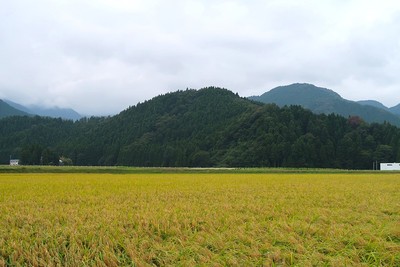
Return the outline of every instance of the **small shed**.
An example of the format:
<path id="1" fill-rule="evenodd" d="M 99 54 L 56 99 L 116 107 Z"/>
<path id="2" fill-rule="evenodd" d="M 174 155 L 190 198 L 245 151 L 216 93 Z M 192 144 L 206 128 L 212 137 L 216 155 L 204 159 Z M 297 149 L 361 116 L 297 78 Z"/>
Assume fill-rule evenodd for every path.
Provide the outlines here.
<path id="1" fill-rule="evenodd" d="M 19 164 L 19 159 L 10 159 L 10 166 L 18 166 Z"/>
<path id="2" fill-rule="evenodd" d="M 400 163 L 380 163 L 380 170 L 385 171 L 390 171 L 399 170 L 400 172 Z"/>

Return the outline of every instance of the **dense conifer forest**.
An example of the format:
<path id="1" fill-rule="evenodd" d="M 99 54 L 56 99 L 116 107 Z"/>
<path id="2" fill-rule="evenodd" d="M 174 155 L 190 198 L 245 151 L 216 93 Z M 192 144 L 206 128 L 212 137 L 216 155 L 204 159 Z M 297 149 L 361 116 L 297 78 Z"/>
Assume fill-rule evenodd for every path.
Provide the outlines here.
<path id="1" fill-rule="evenodd" d="M 388 123 L 380 124 L 376 123 L 368 124 L 358 117 L 343 117 L 334 114 L 326 115 L 322 114 L 318 115 L 298 106 L 289 106 L 279 107 L 273 104 L 264 104 L 243 98 L 225 89 L 211 87 L 198 90 L 185 90 L 158 96 L 150 100 L 127 109 L 112 117 L 97 117 L 85 118 L 75 121 L 38 117 L 19 116 L 0 119 L 0 164 L 7 164 L 10 157 L 20 159 L 22 164 L 59 164 L 58 159 L 62 157 L 64 163 L 78 165 L 174 166 L 201 167 L 294 167 L 360 169 L 371 169 L 374 161 L 383 162 L 393 162 L 400 159 L 400 129 Z"/>

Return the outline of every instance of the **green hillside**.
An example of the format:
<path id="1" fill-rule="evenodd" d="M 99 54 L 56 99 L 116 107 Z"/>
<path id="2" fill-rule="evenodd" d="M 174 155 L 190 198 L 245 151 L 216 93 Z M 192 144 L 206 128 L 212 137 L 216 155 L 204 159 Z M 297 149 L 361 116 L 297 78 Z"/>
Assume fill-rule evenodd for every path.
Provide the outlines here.
<path id="1" fill-rule="evenodd" d="M 13 107 L 8 104 L 2 100 L 0 98 L 0 118 L 3 118 L 11 116 L 25 116 L 29 115 L 28 113 L 24 112 Z"/>
<path id="2" fill-rule="evenodd" d="M 127 109 L 114 117 L 99 117 L 85 118 L 75 122 L 39 117 L 25 117 L 5 118 L 0 121 L 0 163 L 6 163 L 10 155 L 19 157 L 24 164 L 47 164 L 58 163 L 55 159 L 59 156 L 70 159 L 76 165 L 108 165 L 171 167 L 177 166 L 184 167 L 309 167 L 359 169 L 370 169 L 373 161 L 392 162 L 400 159 L 400 129 L 389 124 L 366 123 L 356 117 L 346 118 L 336 115 L 315 114 L 299 106 L 293 106 L 281 108 L 274 104 L 264 104 L 243 98 L 225 89 L 211 87 L 198 90 L 188 90 L 165 94 Z"/>
<path id="3" fill-rule="evenodd" d="M 400 126 L 400 117 L 384 109 L 375 106 L 362 104 L 344 99 L 338 94 L 331 90 L 314 86 L 310 84 L 292 84 L 292 85 L 277 87 L 259 96 L 250 97 L 250 99 L 266 103 L 274 103 L 280 106 L 289 105 L 299 105 L 312 111 L 319 114 L 323 113 L 328 114 L 334 113 L 345 117 L 354 116 L 359 116 L 369 123 L 375 122 L 382 123 L 386 121 L 396 126 Z"/>

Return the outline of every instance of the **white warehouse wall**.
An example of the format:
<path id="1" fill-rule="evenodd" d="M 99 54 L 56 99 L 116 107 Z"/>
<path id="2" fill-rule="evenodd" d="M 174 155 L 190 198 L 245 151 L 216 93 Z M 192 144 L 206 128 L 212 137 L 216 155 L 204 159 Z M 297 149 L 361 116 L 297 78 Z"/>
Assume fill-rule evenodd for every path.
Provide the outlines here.
<path id="1" fill-rule="evenodd" d="M 400 170 L 400 163 L 380 163 L 380 170 Z"/>

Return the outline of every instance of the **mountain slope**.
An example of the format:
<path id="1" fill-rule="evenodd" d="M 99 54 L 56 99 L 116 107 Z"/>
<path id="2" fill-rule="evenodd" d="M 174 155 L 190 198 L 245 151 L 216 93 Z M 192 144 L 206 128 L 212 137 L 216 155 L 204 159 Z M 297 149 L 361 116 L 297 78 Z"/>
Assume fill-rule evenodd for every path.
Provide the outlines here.
<path id="1" fill-rule="evenodd" d="M 238 117 L 248 110 L 259 106 L 224 89 L 210 87 L 199 90 L 192 90 L 180 91 L 159 96 L 130 108 L 111 118 L 101 130 L 106 133 L 103 137 L 105 145 L 104 149 L 109 151 L 108 155 L 112 154 L 112 143 L 118 140 L 120 148 L 114 159 L 120 165 L 170 166 L 178 165 L 183 166 L 203 165 L 208 166 L 205 162 L 210 162 L 210 151 L 212 150 L 220 136 L 227 126 L 237 121 Z M 110 158 L 101 158 L 100 162 L 109 162 Z M 203 157 L 201 165 L 195 157 Z"/>
<path id="2" fill-rule="evenodd" d="M 399 104 L 395 106 L 388 109 L 391 111 L 391 112 L 400 116 L 400 104 Z"/>
<path id="3" fill-rule="evenodd" d="M 378 101 L 372 100 L 360 100 L 362 101 L 358 101 L 356 102 L 362 105 L 366 105 L 371 106 L 385 110 L 390 111 L 389 108 L 384 105 Z"/>
<path id="4" fill-rule="evenodd" d="M 27 107 L 9 100 L 5 100 L 9 105 L 15 108 L 30 114 L 46 117 L 67 119 L 76 120 L 80 119 L 82 116 L 74 110 L 73 109 L 65 108 L 60 108 L 56 107 L 52 108 L 46 108 L 38 106 L 35 106 L 35 105 Z"/>
<path id="5" fill-rule="evenodd" d="M 45 108 L 37 106 L 30 106 L 29 108 L 32 114 L 35 114 L 41 116 L 45 116 L 55 118 L 59 118 L 75 120 L 79 120 L 82 116 L 74 110 L 69 108 L 60 108 L 56 107 L 52 108 Z"/>
<path id="6" fill-rule="evenodd" d="M 13 107 L 4 101 L 0 99 L 0 118 L 2 118 L 12 116 L 25 116 L 29 115 L 29 114 Z"/>
<path id="7" fill-rule="evenodd" d="M 313 85 L 309 84 L 293 84 L 286 86 L 281 86 L 273 89 L 265 93 L 260 96 L 256 96 L 250 97 L 250 99 L 266 103 L 274 103 L 279 106 L 290 105 L 298 105 L 305 106 L 310 109 L 314 110 L 318 109 L 324 105 L 324 109 L 329 109 L 332 102 L 341 100 L 341 96 L 331 90 L 323 88 L 319 88 Z"/>
<path id="8" fill-rule="evenodd" d="M 259 96 L 250 97 L 250 99 L 266 103 L 275 103 L 280 106 L 289 105 L 300 105 L 318 114 L 322 113 L 327 114 L 335 113 L 345 117 L 354 116 L 359 116 L 369 123 L 375 122 L 382 123 L 386 121 L 396 126 L 400 126 L 400 117 L 397 116 L 385 110 L 373 106 L 360 104 L 356 102 L 344 99 L 338 94 L 331 90 L 314 86 L 310 84 L 292 84 L 292 85 L 277 87 Z"/>
<path id="9" fill-rule="evenodd" d="M 381 103 L 377 101 L 373 100 L 365 100 L 363 101 L 357 101 L 357 103 L 364 105 L 374 106 L 375 107 L 380 108 L 389 112 L 396 115 L 400 116 L 400 104 L 397 105 L 389 108 L 384 105 Z"/>

